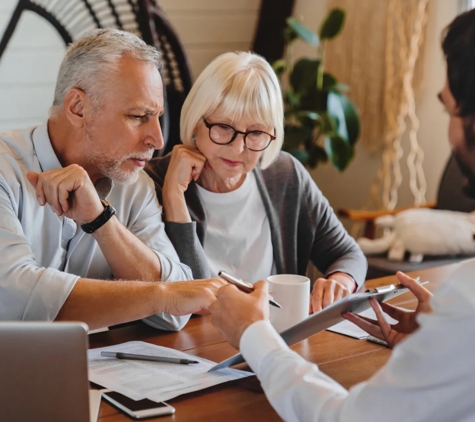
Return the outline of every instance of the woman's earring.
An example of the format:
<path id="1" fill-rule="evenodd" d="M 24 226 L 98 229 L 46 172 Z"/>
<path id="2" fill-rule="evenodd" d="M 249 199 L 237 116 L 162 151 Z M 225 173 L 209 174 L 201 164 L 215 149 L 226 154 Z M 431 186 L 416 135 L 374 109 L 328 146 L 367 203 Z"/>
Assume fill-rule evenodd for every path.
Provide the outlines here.
<path id="1" fill-rule="evenodd" d="M 194 145 L 196 146 L 196 142 L 197 136 L 196 134 L 192 134 L 192 135 L 191 139 Z"/>

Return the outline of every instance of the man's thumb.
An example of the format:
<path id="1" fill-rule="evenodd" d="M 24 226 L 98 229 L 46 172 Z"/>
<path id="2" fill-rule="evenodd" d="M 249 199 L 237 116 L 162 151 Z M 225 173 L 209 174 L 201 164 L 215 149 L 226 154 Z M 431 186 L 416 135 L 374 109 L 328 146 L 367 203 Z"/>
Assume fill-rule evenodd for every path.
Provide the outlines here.
<path id="1" fill-rule="evenodd" d="M 29 171 L 26 176 L 27 178 L 27 179 L 35 189 L 38 181 L 39 174 L 35 172 Z"/>
<path id="2" fill-rule="evenodd" d="M 259 295 L 263 294 L 267 295 L 268 293 L 268 283 L 262 279 L 254 284 L 254 290 L 259 293 Z"/>

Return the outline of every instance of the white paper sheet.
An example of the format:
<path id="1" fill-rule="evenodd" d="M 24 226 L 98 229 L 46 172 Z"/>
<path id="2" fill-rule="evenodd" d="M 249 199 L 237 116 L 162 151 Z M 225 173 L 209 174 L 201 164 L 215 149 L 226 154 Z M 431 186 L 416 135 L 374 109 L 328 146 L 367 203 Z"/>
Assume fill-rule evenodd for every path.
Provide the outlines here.
<path id="1" fill-rule="evenodd" d="M 206 372 L 216 364 L 211 361 L 192 355 L 172 349 L 138 341 L 134 341 L 112 346 L 88 350 L 89 368 L 89 380 L 104 387 L 120 393 L 135 400 L 147 398 L 157 402 L 169 400 L 180 395 L 210 387 L 225 382 L 242 378 L 253 375 L 253 373 L 229 368 L 211 373 Z M 188 365 L 109 358 L 99 356 L 103 350 L 148 355 L 163 356 L 196 360 L 201 363 L 194 365 Z"/>
<path id="2" fill-rule="evenodd" d="M 363 339 L 368 338 L 369 334 L 351 322 L 346 320 L 326 329 L 330 331 L 348 336 L 359 339 Z M 374 310 L 370 308 L 358 314 L 376 320 L 376 316 Z M 387 321 L 392 325 L 398 322 L 386 314 L 384 314 Z"/>

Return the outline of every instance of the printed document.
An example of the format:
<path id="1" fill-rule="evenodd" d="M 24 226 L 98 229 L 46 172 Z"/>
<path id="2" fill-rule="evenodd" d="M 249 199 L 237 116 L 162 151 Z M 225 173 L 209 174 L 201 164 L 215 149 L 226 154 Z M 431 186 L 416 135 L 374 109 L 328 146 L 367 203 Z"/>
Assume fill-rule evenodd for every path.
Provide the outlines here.
<path id="1" fill-rule="evenodd" d="M 370 335 L 351 322 L 346 320 L 326 329 L 330 331 L 351 337 L 359 339 L 365 339 Z M 376 315 L 373 309 L 370 308 L 358 314 L 362 316 L 376 320 Z M 395 324 L 398 322 L 384 313 L 382 313 L 385 317 L 389 324 Z"/>
<path id="2" fill-rule="evenodd" d="M 215 362 L 176 350 L 139 341 L 132 341 L 116 345 L 88 350 L 88 356 L 89 366 L 88 371 L 89 380 L 104 387 L 120 393 L 134 400 L 140 400 L 145 398 L 158 402 L 169 400 L 180 395 L 210 387 L 222 383 L 254 375 L 250 372 L 226 368 L 217 372 L 208 373 L 209 369 L 214 366 Z M 101 351 L 121 352 L 196 360 L 199 364 L 188 365 L 101 357 Z"/>

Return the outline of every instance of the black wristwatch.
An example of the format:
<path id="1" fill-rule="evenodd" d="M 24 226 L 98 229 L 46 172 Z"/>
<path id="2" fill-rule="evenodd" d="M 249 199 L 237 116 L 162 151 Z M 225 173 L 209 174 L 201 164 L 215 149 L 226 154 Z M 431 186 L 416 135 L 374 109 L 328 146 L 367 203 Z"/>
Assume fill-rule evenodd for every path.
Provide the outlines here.
<path id="1" fill-rule="evenodd" d="M 103 211 L 95 220 L 90 223 L 82 224 L 81 229 L 85 232 L 89 234 L 93 233 L 95 231 L 101 227 L 115 214 L 116 214 L 116 210 L 112 207 L 110 203 L 103 199 L 100 199 L 104 207 Z"/>

